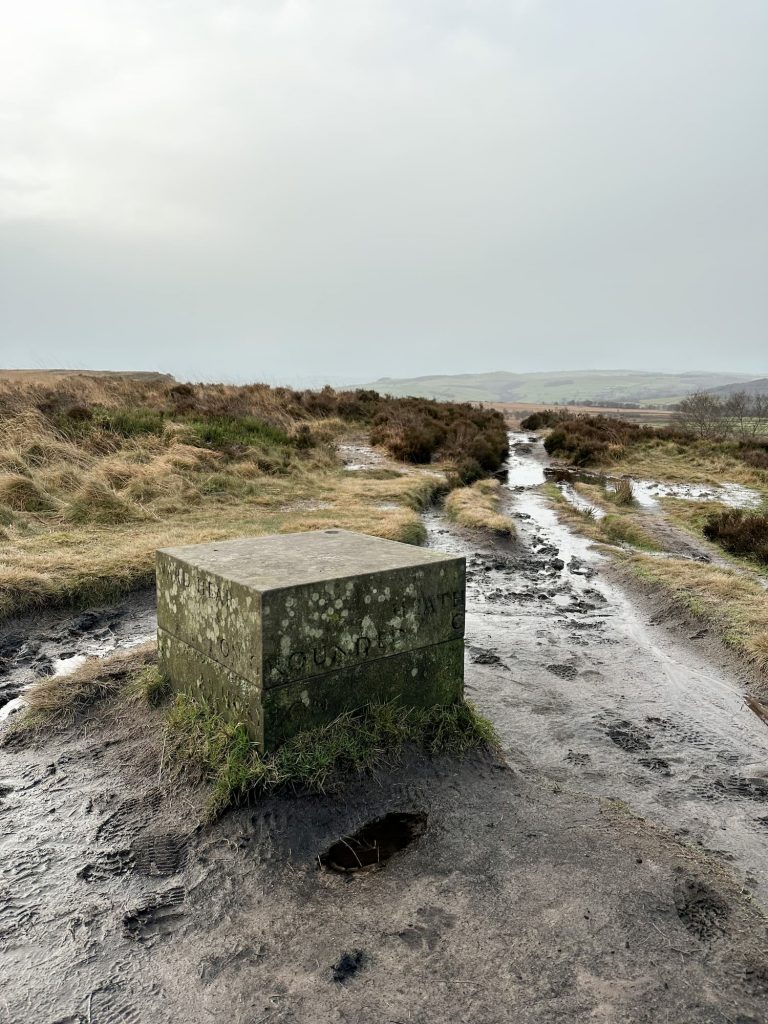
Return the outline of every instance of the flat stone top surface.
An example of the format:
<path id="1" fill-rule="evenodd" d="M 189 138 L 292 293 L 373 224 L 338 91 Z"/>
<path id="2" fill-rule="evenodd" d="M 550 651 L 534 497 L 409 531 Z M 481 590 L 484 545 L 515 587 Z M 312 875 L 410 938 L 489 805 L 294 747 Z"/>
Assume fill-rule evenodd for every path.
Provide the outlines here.
<path id="1" fill-rule="evenodd" d="M 442 562 L 457 562 L 460 556 L 442 554 L 411 545 L 339 529 L 221 541 L 164 549 L 159 552 L 208 572 L 257 590 L 266 590 L 405 568 L 427 567 Z"/>

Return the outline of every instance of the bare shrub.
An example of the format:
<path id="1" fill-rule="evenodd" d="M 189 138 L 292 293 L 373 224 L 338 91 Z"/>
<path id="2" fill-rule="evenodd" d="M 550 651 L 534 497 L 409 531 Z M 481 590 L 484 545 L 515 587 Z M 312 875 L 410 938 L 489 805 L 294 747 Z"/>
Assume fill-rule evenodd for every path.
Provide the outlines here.
<path id="1" fill-rule="evenodd" d="M 719 513 L 712 514 L 702 530 L 707 538 L 716 542 L 732 553 L 753 558 L 761 562 L 768 563 L 768 513 L 748 512 L 741 509 L 728 509 Z"/>

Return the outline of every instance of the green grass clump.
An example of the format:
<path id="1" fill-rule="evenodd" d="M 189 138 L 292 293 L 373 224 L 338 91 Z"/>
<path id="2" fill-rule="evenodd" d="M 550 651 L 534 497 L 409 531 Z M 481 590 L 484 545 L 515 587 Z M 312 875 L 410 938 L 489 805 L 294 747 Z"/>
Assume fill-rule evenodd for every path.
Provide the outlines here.
<path id="1" fill-rule="evenodd" d="M 397 762 L 405 747 L 413 744 L 433 754 L 464 755 L 479 747 L 496 748 L 500 743 L 493 727 L 469 702 L 423 709 L 403 706 L 396 702 L 372 703 L 357 711 L 345 713 L 329 724 L 295 735 L 276 750 L 262 755 L 242 725 L 228 723 L 209 706 L 180 693 L 168 713 L 168 739 L 178 765 L 196 765 L 213 788 L 207 810 L 211 818 L 253 793 L 265 793 L 284 786 L 320 792 L 341 773 L 356 774 Z"/>
<path id="2" fill-rule="evenodd" d="M 150 665 L 135 674 L 132 686 L 134 693 L 147 701 L 150 705 L 155 706 L 159 705 L 170 695 L 171 689 L 169 681 L 160 672 L 157 665 Z"/>
<path id="3" fill-rule="evenodd" d="M 234 447 L 263 446 L 291 446 L 293 442 L 286 432 L 261 420 L 252 417 L 220 416 L 212 416 L 202 420 L 191 420 L 188 424 L 196 442 L 215 449 L 224 450 Z"/>
<path id="4" fill-rule="evenodd" d="M 625 543 L 642 550 L 651 551 L 657 551 L 661 549 L 654 539 L 639 526 L 627 517 L 618 515 L 606 515 L 599 523 L 601 533 L 604 539 L 610 543 L 617 544 Z"/>

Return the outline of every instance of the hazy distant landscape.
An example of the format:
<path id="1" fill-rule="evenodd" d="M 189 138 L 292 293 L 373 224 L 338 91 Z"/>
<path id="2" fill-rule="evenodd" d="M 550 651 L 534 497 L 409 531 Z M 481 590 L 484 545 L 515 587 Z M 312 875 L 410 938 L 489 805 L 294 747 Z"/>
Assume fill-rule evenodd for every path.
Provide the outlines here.
<path id="1" fill-rule="evenodd" d="M 618 402 L 628 402 L 649 405 L 669 404 L 693 391 L 728 387 L 741 388 L 753 379 L 753 375 L 694 371 L 680 374 L 637 371 L 605 371 L 577 370 L 554 372 L 515 373 L 506 371 L 428 376 L 412 378 L 381 378 L 371 383 L 371 387 L 386 394 L 425 397 L 453 401 L 549 403 L 586 402 L 608 405 Z"/>

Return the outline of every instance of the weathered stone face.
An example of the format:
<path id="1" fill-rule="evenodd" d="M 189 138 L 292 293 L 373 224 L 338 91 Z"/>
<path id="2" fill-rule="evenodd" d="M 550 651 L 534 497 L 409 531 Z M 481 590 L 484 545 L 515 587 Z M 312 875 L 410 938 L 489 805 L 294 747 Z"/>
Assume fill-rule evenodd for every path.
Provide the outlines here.
<path id="1" fill-rule="evenodd" d="M 335 529 L 325 531 L 222 542 L 157 551 L 159 665 L 175 686 L 209 702 L 230 720 L 242 721 L 265 750 L 293 734 L 372 701 L 394 699 L 420 706 L 454 702 L 462 696 L 465 593 L 465 559 L 443 555 L 411 546 Z"/>

